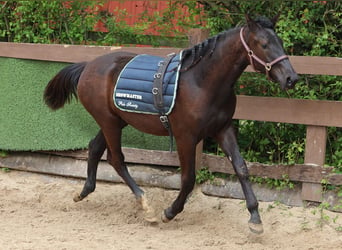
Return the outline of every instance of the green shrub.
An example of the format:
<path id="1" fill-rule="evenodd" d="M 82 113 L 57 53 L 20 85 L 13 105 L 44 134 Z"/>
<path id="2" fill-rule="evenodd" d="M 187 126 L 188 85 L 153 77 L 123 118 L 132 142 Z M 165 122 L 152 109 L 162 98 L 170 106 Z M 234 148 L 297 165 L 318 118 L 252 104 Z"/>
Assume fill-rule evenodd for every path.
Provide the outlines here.
<path id="1" fill-rule="evenodd" d="M 37 1 L 2 1 L 2 8 L 0 14 L 0 28 L 1 32 L 0 36 L 3 40 L 16 42 L 37 43 L 56 43 L 79 44 L 84 44 L 89 40 L 88 33 L 92 29 L 99 19 L 99 17 L 96 13 L 96 7 L 98 3 L 95 1 Z"/>
<path id="2" fill-rule="evenodd" d="M 99 12 L 97 6 L 104 4 L 100 1 L 71 1 L 67 9 L 62 1 L 1 1 L 0 18 L 0 39 L 4 41 L 51 43 L 91 44 L 106 45 L 132 43 L 149 43 L 156 46 L 162 44 L 162 37 L 146 36 L 142 32 L 149 27 L 155 27 L 161 36 L 177 35 L 174 40 L 182 40 L 186 34 L 179 32 L 169 32 L 175 30 L 175 24 L 185 31 L 191 28 L 204 26 L 210 29 L 213 34 L 244 23 L 245 13 L 264 15 L 270 17 L 281 13 L 277 26 L 277 32 L 283 40 L 286 52 L 291 55 L 330 56 L 341 57 L 342 18 L 341 1 L 284 1 L 280 0 L 268 1 L 169 1 L 169 8 L 151 15 L 144 13 L 140 16 L 140 21 L 133 27 L 129 26 L 123 21 L 128 12 L 119 9 L 115 16 Z M 298 125 L 249 121 L 241 121 L 236 123 L 239 130 L 239 142 L 243 156 L 249 161 L 255 161 L 269 163 L 302 163 L 304 156 L 305 134 L 305 126 Z M 281 92 L 279 86 L 266 80 L 264 76 L 245 72 L 236 85 L 237 93 L 256 96 L 286 97 L 306 99 L 332 100 L 342 101 L 342 80 L 340 76 L 319 76 L 303 75 L 295 90 Z M 342 128 L 329 128 L 326 159 L 326 164 L 336 166 L 336 171 L 342 172 Z M 98 33 L 94 36 L 94 26 L 99 20 L 103 21 L 108 29 L 108 33 Z M 212 152 L 219 152 L 216 145 L 207 139 L 205 148 Z M 189 15 L 179 15 L 183 7 L 188 9 Z M 173 19 L 178 15 L 176 24 Z"/>

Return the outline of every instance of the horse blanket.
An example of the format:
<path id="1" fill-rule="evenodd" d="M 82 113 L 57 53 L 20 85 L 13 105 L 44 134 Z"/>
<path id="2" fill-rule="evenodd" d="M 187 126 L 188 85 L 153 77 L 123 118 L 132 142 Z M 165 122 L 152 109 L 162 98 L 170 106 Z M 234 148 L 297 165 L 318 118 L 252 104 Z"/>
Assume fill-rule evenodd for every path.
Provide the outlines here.
<path id="1" fill-rule="evenodd" d="M 154 101 L 152 92 L 154 77 L 160 65 L 160 62 L 164 60 L 164 58 L 156 56 L 142 54 L 136 56 L 128 63 L 126 65 L 119 75 L 114 91 L 113 96 L 114 103 L 117 108 L 124 111 L 148 114 L 159 115 L 160 111 L 154 106 Z M 164 75 L 163 82 L 164 114 L 166 115 L 170 114 L 174 106 L 177 91 L 179 74 L 179 70 L 181 66 L 181 52 L 173 58 L 168 66 Z"/>

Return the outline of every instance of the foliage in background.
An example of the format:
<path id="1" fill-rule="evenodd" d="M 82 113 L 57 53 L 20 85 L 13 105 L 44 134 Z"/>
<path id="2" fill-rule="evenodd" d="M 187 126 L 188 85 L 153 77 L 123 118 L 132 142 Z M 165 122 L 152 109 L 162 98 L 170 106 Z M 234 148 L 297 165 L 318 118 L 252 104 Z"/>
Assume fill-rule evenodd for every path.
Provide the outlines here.
<path id="1" fill-rule="evenodd" d="M 0 1 L 0 40 L 11 42 L 38 43 L 79 44 L 109 45 L 132 44 L 150 44 L 154 46 L 179 44 L 182 46 L 187 46 L 184 42 L 186 35 L 176 30 L 174 25 L 186 26 L 185 23 L 192 19 L 193 15 L 185 18 L 179 11 L 180 4 L 174 5 L 170 2 L 170 7 L 160 12 L 156 11 L 151 16 L 146 13 L 141 13 L 136 24 L 131 26 L 125 22 L 125 18 L 130 14 L 124 9 L 118 9 L 111 13 L 104 11 L 99 8 L 104 5 L 104 1 L 46 1 L 34 0 L 32 1 Z M 148 35 L 145 31 L 149 28 L 153 28 L 159 32 L 160 36 L 154 36 Z M 101 21 L 109 32 L 97 32 L 96 27 Z M 164 41 L 163 36 L 177 35 L 177 40 L 182 40 L 181 44 L 170 36 L 168 41 Z M 178 15 L 181 18 L 174 22 L 174 15 Z"/>
<path id="2" fill-rule="evenodd" d="M 96 1 L 12 1 L 1 1 L 2 5 L 0 15 L 0 36 L 4 40 L 16 42 L 39 43 L 56 43 L 79 44 L 86 43 L 89 39 L 88 35 L 90 30 L 92 30 L 99 18 L 96 14 Z"/>
<path id="3" fill-rule="evenodd" d="M 163 45 L 162 40 L 170 36 L 175 36 L 173 40 L 182 40 L 186 35 L 186 31 L 191 28 L 205 27 L 210 29 L 213 35 L 219 32 L 244 23 L 244 13 L 250 13 L 272 17 L 280 12 L 281 14 L 277 27 L 277 32 L 283 40 L 287 53 L 291 55 L 332 56 L 341 57 L 342 18 L 341 1 L 284 1 L 280 0 L 268 1 L 208 1 L 169 1 L 169 8 L 152 14 L 141 13 L 140 20 L 133 26 L 128 26 L 123 19 L 129 14 L 124 10 L 118 10 L 113 14 L 98 11 L 98 6 L 103 5 L 102 1 L 68 1 L 67 6 L 65 1 L 0 1 L 0 39 L 4 41 L 46 43 L 94 44 L 100 45 L 127 44 L 135 43 L 142 44 Z M 303 163 L 305 142 L 305 127 L 301 125 L 248 121 L 240 121 L 236 123 L 239 130 L 239 142 L 242 153 L 247 160 L 269 163 Z M 259 96 L 285 97 L 320 100 L 335 100 L 342 101 L 342 77 L 330 76 L 320 76 L 302 75 L 300 81 L 295 89 L 282 93 L 279 86 L 266 80 L 264 76 L 245 72 L 236 85 L 236 90 L 240 94 Z M 336 171 L 342 172 L 342 128 L 329 128 L 326 164 L 336 166 Z M 100 19 L 105 24 L 109 33 L 95 33 L 94 27 Z M 208 140 L 205 146 L 210 152 L 220 152 L 216 145 Z M 152 27 L 158 31 L 161 36 L 146 36 L 146 30 Z M 166 43 L 173 46 L 171 42 Z"/>

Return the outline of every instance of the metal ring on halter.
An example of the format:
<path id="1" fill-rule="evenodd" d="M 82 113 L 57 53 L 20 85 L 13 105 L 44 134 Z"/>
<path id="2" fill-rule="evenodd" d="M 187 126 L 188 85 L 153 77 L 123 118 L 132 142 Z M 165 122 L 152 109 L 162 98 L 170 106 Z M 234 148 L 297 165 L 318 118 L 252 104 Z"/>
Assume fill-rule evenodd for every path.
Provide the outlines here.
<path id="1" fill-rule="evenodd" d="M 252 57 L 253 57 L 254 53 L 252 50 L 249 50 L 248 53 L 249 56 Z"/>
<path id="2" fill-rule="evenodd" d="M 152 88 L 152 94 L 154 95 L 158 95 L 159 91 L 158 88 Z"/>
<path id="3" fill-rule="evenodd" d="M 272 69 L 272 65 L 270 63 L 266 63 L 265 68 L 268 72 L 269 71 Z"/>

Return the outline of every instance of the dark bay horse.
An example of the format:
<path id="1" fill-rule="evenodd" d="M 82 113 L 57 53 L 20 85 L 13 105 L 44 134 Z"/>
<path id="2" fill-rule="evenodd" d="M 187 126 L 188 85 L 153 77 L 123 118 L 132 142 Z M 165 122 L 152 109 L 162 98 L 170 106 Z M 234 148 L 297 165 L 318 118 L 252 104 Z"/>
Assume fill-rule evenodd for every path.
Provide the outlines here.
<path id="1" fill-rule="evenodd" d="M 236 104 L 236 96 L 234 92 L 234 84 L 250 63 L 256 71 L 266 74 L 269 79 L 279 83 L 282 89 L 292 88 L 297 81 L 298 77 L 284 52 L 280 38 L 275 34 L 274 27 L 278 17 L 271 19 L 261 17 L 254 20 L 246 16 L 247 25 L 223 32 L 189 49 L 184 50 L 181 59 L 182 63 L 176 102 L 173 110 L 168 117 L 176 143 L 181 167 L 181 188 L 178 196 L 172 204 L 162 213 L 162 222 L 168 222 L 183 210 L 186 199 L 193 189 L 195 182 L 195 149 L 198 142 L 207 137 L 214 138 L 218 143 L 232 164 L 240 182 L 246 199 L 247 207 L 251 216 L 249 222 L 250 229 L 254 232 L 261 233 L 263 229 L 258 209 L 258 203 L 250 184 L 248 170 L 244 161 L 240 154 L 232 124 L 232 119 Z M 148 204 L 143 191 L 131 177 L 124 162 L 124 156 L 121 149 L 121 130 L 128 124 L 143 132 L 161 136 L 167 136 L 168 132 L 159 120 L 159 116 L 146 114 L 140 114 L 122 111 L 115 107 L 112 100 L 114 86 L 117 78 L 124 66 L 136 55 L 131 53 L 123 52 L 115 52 L 97 58 L 90 62 L 79 63 L 68 66 L 60 71 L 48 84 L 44 93 L 45 102 L 53 110 L 59 109 L 74 96 L 78 98 L 86 109 L 93 117 L 101 128 L 98 134 L 89 144 L 89 155 L 86 181 L 82 192 L 73 199 L 78 202 L 95 190 L 98 163 L 106 148 L 108 152 L 108 161 L 115 169 L 132 191 L 146 212 L 145 220 L 156 221 L 153 210 Z"/>

